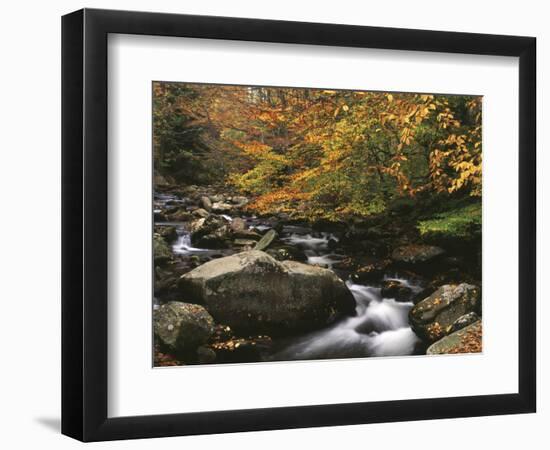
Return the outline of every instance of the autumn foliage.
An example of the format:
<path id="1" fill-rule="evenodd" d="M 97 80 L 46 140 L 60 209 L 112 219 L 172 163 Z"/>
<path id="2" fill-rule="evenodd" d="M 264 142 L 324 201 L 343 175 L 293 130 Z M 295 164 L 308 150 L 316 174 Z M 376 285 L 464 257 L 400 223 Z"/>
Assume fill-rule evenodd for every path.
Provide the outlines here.
<path id="1" fill-rule="evenodd" d="M 311 89 L 202 85 L 174 83 L 154 83 L 154 149 L 158 167 L 177 178 L 204 176 L 212 180 L 225 181 L 256 199 L 250 207 L 261 213 L 298 211 L 303 217 L 335 220 L 350 216 L 365 216 L 384 211 L 390 201 L 398 198 L 441 193 L 480 198 L 482 175 L 481 97 Z"/>

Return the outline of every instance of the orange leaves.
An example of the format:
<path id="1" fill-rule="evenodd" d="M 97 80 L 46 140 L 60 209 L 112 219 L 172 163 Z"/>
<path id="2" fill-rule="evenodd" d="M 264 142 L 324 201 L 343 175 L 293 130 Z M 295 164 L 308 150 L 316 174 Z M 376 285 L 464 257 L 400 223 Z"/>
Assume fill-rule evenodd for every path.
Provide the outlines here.
<path id="1" fill-rule="evenodd" d="M 304 192 L 296 188 L 286 187 L 274 190 L 266 194 L 258 196 L 255 201 L 249 205 L 249 208 L 264 213 L 276 211 L 283 212 L 293 210 L 293 204 L 297 202 L 301 202 L 309 200 L 311 198 L 311 194 L 307 192 Z"/>
<path id="2" fill-rule="evenodd" d="M 248 155 L 256 157 L 260 157 L 264 156 L 271 151 L 271 147 L 267 145 L 257 141 L 253 141 L 247 142 L 232 140 L 232 144 L 244 151 Z"/>
<path id="3" fill-rule="evenodd" d="M 397 194 L 410 195 L 427 190 L 464 193 L 478 196 L 481 192 L 481 98 L 424 94 L 261 87 L 193 85 L 191 95 L 182 96 L 174 103 L 164 102 L 165 107 L 175 114 L 180 110 L 191 118 L 189 123 L 201 130 L 201 142 L 222 160 L 231 181 L 237 188 L 258 196 L 252 207 L 262 212 L 274 210 L 297 211 L 305 217 L 333 214 L 368 214 L 382 211 L 388 198 Z M 154 85 L 154 95 L 162 101 L 162 86 Z"/>

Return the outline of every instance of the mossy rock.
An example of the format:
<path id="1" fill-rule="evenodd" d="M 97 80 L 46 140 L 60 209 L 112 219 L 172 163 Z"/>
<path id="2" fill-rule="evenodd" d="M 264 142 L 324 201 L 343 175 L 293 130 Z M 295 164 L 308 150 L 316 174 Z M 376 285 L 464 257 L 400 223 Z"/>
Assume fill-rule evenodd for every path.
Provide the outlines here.
<path id="1" fill-rule="evenodd" d="M 179 281 L 179 289 L 182 296 L 196 303 L 204 305 L 217 322 L 225 324 L 240 332 L 259 334 L 287 334 L 307 331 L 324 327 L 328 325 L 344 315 L 353 315 L 355 311 L 355 299 L 343 281 L 329 270 L 293 261 L 280 262 L 262 251 L 252 250 L 210 261 L 183 275 Z"/>
<path id="2" fill-rule="evenodd" d="M 444 254 L 445 252 L 442 248 L 435 246 L 420 244 L 411 244 L 409 245 L 401 246 L 393 250 L 391 257 L 396 263 L 408 265 L 424 264 L 433 262 Z"/>
<path id="3" fill-rule="evenodd" d="M 176 240 L 178 235 L 175 227 L 173 226 L 155 225 L 155 233 L 159 234 L 167 243 L 170 243 Z"/>
<path id="4" fill-rule="evenodd" d="M 262 251 L 266 249 L 277 237 L 278 236 L 277 232 L 273 229 L 271 229 L 258 241 L 253 250 L 257 250 Z"/>
<path id="5" fill-rule="evenodd" d="M 207 342 L 214 332 L 214 321 L 212 317 L 203 306 L 181 302 L 169 302 L 160 306 L 154 313 L 154 332 L 161 342 L 171 350 L 179 354 L 183 354 L 195 351 L 198 347 Z"/>
<path id="6" fill-rule="evenodd" d="M 418 222 L 417 227 L 422 239 L 427 242 L 446 246 L 453 245 L 464 245 L 465 242 L 479 241 L 481 234 L 482 216 L 481 203 L 476 203 L 434 215 L 432 218 L 424 220 Z"/>
<path id="7" fill-rule="evenodd" d="M 471 284 L 464 283 L 457 285 L 446 285 L 442 286 L 427 298 L 415 305 L 411 310 L 409 314 L 409 320 L 413 329 L 418 336 L 428 342 L 433 342 L 445 336 L 452 328 L 453 323 L 462 316 L 471 312 L 479 311 L 481 304 L 481 297 L 479 288 Z"/>
<path id="8" fill-rule="evenodd" d="M 429 355 L 451 354 L 464 353 L 480 353 L 482 350 L 482 323 L 480 319 L 474 323 L 455 332 L 445 337 L 431 345 L 426 352 Z"/>
<path id="9" fill-rule="evenodd" d="M 154 261 L 155 265 L 164 265 L 172 260 L 172 254 L 171 250 L 166 241 L 160 234 L 155 233 L 153 237 L 153 245 Z"/>

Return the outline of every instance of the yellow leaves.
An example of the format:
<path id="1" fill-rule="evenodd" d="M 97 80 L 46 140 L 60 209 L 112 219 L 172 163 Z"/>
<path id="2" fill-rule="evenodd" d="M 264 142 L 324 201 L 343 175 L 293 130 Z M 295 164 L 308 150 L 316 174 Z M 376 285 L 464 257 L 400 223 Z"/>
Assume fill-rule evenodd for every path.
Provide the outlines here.
<path id="1" fill-rule="evenodd" d="M 394 114 L 383 112 L 380 115 L 380 122 L 383 126 L 384 125 L 388 122 L 391 122 L 396 120 L 397 118 L 398 117 Z"/>
<path id="2" fill-rule="evenodd" d="M 186 111 L 195 114 L 208 106 L 209 118 L 202 114 L 197 125 L 217 130 L 217 134 L 211 138 L 219 150 L 245 156 L 235 177 L 235 186 L 258 195 L 255 207 L 260 211 L 284 210 L 293 211 L 299 206 L 308 211 L 304 215 L 327 214 L 327 210 L 343 214 L 366 214 L 376 198 L 380 198 L 377 208 L 384 209 L 384 195 L 400 192 L 412 195 L 425 190 L 454 192 L 459 191 L 478 196 L 481 190 L 481 99 L 466 97 L 462 100 L 438 95 L 397 93 L 267 88 L 250 89 L 218 87 L 216 91 L 203 91 L 203 103 L 189 103 Z"/>
<path id="3" fill-rule="evenodd" d="M 271 151 L 271 147 L 267 145 L 257 141 L 244 142 L 240 141 L 233 141 L 234 145 L 242 150 L 247 154 L 257 157 L 265 156 L 269 152 Z"/>
<path id="4" fill-rule="evenodd" d="M 401 143 L 406 145 L 410 145 L 415 134 L 413 130 L 409 128 L 403 128 L 401 131 L 400 137 L 400 141 Z"/>
<path id="5" fill-rule="evenodd" d="M 283 212 L 293 210 L 292 203 L 307 201 L 311 198 L 312 194 L 308 192 L 304 192 L 297 188 L 287 187 L 277 189 L 256 198 L 254 202 L 249 205 L 249 207 L 260 212 L 269 212 L 276 210 Z"/>

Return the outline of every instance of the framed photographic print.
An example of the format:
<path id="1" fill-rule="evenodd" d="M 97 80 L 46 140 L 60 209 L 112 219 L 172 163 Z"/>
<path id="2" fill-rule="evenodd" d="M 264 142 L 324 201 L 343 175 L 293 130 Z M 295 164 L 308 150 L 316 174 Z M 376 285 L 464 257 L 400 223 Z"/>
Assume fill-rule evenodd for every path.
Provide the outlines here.
<path id="1" fill-rule="evenodd" d="M 523 37 L 86 9 L 62 17 L 63 188 L 62 432 L 83 441 L 123 439 L 534 412 L 536 395 L 535 300 L 535 38 Z"/>

